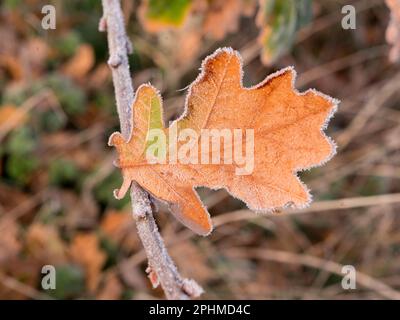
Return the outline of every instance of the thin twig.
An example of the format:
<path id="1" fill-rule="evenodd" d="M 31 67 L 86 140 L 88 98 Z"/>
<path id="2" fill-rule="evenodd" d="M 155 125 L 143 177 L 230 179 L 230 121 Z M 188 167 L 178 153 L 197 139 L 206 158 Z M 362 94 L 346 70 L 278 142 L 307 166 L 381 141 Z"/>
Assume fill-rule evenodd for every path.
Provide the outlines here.
<path id="1" fill-rule="evenodd" d="M 335 210 L 340 210 L 360 208 L 372 206 L 378 206 L 396 204 L 400 203 L 400 193 L 392 193 L 394 194 L 389 194 L 361 197 L 347 198 L 334 200 L 314 202 L 309 208 L 301 209 L 287 209 L 275 215 L 270 215 L 270 217 L 282 217 L 291 215 L 302 216 L 303 214 L 329 211 L 334 212 L 338 212 Z M 215 229 L 227 224 L 244 220 L 248 221 L 252 221 L 261 219 L 265 219 L 266 215 L 257 214 L 248 209 L 241 209 L 222 214 L 213 218 L 213 225 Z M 189 230 L 186 229 L 181 232 L 176 234 L 173 239 L 166 239 L 167 244 L 172 247 L 178 243 L 181 243 L 189 240 L 194 234 Z M 131 267 L 137 266 L 138 264 L 142 263 L 145 258 L 143 251 L 139 251 L 128 259 L 122 262 L 122 264 L 127 264 Z"/>
<path id="2" fill-rule="evenodd" d="M 298 264 L 318 269 L 324 270 L 333 274 L 343 276 L 342 269 L 343 265 L 340 264 L 333 261 L 323 259 L 310 255 L 287 252 L 287 251 L 263 249 L 254 249 L 245 247 L 247 248 L 229 248 L 224 250 L 224 253 L 227 257 L 241 259 L 256 259 L 292 264 Z M 360 285 L 375 292 L 384 298 L 396 300 L 400 299 L 400 292 L 394 289 L 388 285 L 358 270 L 357 272 L 355 281 Z"/>
<path id="3" fill-rule="evenodd" d="M 139 185 L 133 183 L 131 187 L 131 198 L 133 215 L 135 219 L 139 236 L 142 242 L 147 255 L 149 266 L 149 270 L 154 283 L 154 275 L 156 275 L 157 280 L 161 285 L 168 299 L 188 299 L 199 296 L 202 292 L 201 288 L 194 280 L 182 278 L 178 272 L 175 265 L 169 255 L 162 239 L 160 235 L 152 213 L 152 208 L 149 196 Z M 128 140 L 131 130 L 131 124 L 132 114 L 131 106 L 134 95 L 132 82 L 129 69 L 128 55 L 132 50 L 131 44 L 126 34 L 121 6 L 119 0 L 102 0 L 103 10 L 103 16 L 100 21 L 99 26 L 100 31 L 107 31 L 109 51 L 110 55 L 108 62 L 111 69 L 115 91 L 117 109 L 119 117 L 121 129 L 121 134 Z"/>
<path id="4" fill-rule="evenodd" d="M 327 63 L 318 65 L 306 71 L 301 74 L 296 82 L 299 88 L 305 87 L 311 83 L 322 78 L 325 78 L 334 73 L 365 62 L 376 59 L 383 56 L 387 56 L 388 47 L 385 43 L 384 45 L 380 45 L 361 50 L 346 56 L 327 62 Z"/>
<path id="5" fill-rule="evenodd" d="M 378 111 L 382 109 L 386 102 L 392 98 L 395 94 L 399 92 L 400 86 L 400 73 L 397 73 L 396 75 L 379 88 L 379 91 L 375 92 L 368 99 L 364 107 L 360 111 L 353 119 L 344 131 L 337 137 L 337 141 L 342 151 L 351 141 L 365 126 L 371 117 L 375 116 Z"/>
<path id="6" fill-rule="evenodd" d="M 34 288 L 30 286 L 25 284 L 14 278 L 4 274 L 0 271 L 0 283 L 7 288 L 20 294 L 21 294 L 25 297 L 36 300 L 52 300 L 54 299 L 50 296 L 41 292 Z"/>

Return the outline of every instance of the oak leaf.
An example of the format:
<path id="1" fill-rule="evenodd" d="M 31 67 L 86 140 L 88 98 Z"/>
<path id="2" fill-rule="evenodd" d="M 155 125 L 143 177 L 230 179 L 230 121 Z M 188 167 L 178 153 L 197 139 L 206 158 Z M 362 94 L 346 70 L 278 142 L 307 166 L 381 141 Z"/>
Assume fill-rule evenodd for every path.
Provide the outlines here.
<path id="1" fill-rule="evenodd" d="M 218 50 L 203 61 L 201 74 L 189 88 L 184 114 L 167 127 L 163 124 L 163 111 L 161 98 L 156 89 L 148 84 L 139 87 L 132 105 L 134 127 L 127 141 L 118 131 L 110 136 L 109 144 L 116 147 L 119 159 L 116 165 L 122 169 L 123 183 L 120 190 L 115 190 L 115 196 L 122 199 L 133 180 L 155 197 L 168 203 L 173 214 L 184 224 L 201 235 L 206 235 L 212 231 L 211 219 L 207 211 L 203 206 L 194 188 L 202 186 L 214 189 L 225 188 L 231 195 L 244 201 L 250 209 L 257 211 L 272 211 L 278 208 L 289 206 L 301 208 L 310 204 L 311 197 L 306 187 L 297 177 L 296 172 L 323 164 L 335 154 L 335 145 L 323 132 L 328 120 L 336 109 L 337 101 L 314 90 L 308 90 L 302 94 L 294 89 L 295 71 L 291 68 L 284 69 L 270 76 L 254 87 L 246 88 L 242 85 L 242 68 L 240 54 L 228 48 Z M 186 140 L 178 140 L 174 146 L 175 139 L 186 129 L 190 129 L 202 138 L 202 132 L 212 129 L 238 131 L 244 140 L 245 132 L 253 132 L 254 137 L 253 156 L 253 171 L 238 174 L 238 169 L 243 169 L 243 163 L 234 158 L 226 160 L 227 151 L 232 144 L 212 144 L 211 148 L 190 149 Z M 168 146 L 167 155 L 160 149 L 153 153 L 160 159 L 169 159 L 155 163 L 147 155 L 154 145 L 154 137 L 149 136 L 156 130 L 161 130 L 165 135 Z M 190 154 L 188 164 L 175 160 L 174 153 L 184 149 Z M 216 161 L 206 164 L 203 160 L 193 164 L 191 160 L 205 155 L 205 159 L 219 153 L 220 158 Z M 246 143 L 237 147 L 233 144 L 235 150 L 243 151 L 252 142 L 246 138 Z"/>

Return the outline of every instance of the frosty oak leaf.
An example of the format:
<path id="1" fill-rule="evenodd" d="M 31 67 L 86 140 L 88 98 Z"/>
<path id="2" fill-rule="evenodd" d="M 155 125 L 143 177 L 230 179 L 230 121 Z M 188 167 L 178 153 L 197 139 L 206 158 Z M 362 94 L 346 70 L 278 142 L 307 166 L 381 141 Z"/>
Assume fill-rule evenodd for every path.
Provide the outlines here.
<path id="1" fill-rule="evenodd" d="M 335 153 L 335 144 L 322 132 L 336 108 L 337 101 L 312 89 L 300 94 L 294 87 L 295 71 L 290 67 L 271 75 L 254 87 L 246 88 L 242 85 L 242 68 L 240 55 L 229 48 L 220 49 L 204 60 L 200 75 L 191 85 L 186 99 L 186 108 L 182 116 L 166 127 L 163 121 L 163 111 L 161 97 L 155 88 L 147 84 L 139 87 L 132 105 L 133 112 L 133 129 L 127 142 L 118 131 L 110 136 L 109 144 L 116 147 L 119 159 L 116 164 L 122 169 L 123 183 L 120 189 L 115 191 L 115 196 L 122 199 L 133 180 L 156 198 L 169 204 L 172 212 L 181 222 L 199 234 L 206 235 L 212 231 L 212 225 L 210 216 L 202 204 L 194 188 L 202 186 L 213 189 L 224 188 L 233 196 L 244 201 L 251 210 L 265 212 L 288 206 L 302 208 L 308 205 L 311 199 L 309 191 L 296 175 L 298 171 L 321 165 L 330 159 Z M 241 130 L 243 134 L 244 147 L 233 151 L 241 153 L 246 147 L 247 141 L 244 133 L 253 129 L 254 141 L 254 160 L 252 173 L 238 175 L 236 169 L 242 165 L 235 160 L 216 163 L 181 163 L 172 157 L 171 145 L 180 149 L 188 146 L 188 142 L 180 139 L 171 143 L 184 129 L 191 129 L 199 138 L 204 130 Z M 169 147 L 165 150 L 168 161 L 156 163 L 148 163 L 145 152 L 152 146 L 154 137 L 148 137 L 154 130 L 162 132 Z M 203 156 L 214 151 L 215 145 L 208 148 L 198 148 L 195 153 Z M 225 157 L 226 144 L 218 143 L 220 158 Z M 171 136 L 171 132 L 177 132 L 176 136 Z"/>

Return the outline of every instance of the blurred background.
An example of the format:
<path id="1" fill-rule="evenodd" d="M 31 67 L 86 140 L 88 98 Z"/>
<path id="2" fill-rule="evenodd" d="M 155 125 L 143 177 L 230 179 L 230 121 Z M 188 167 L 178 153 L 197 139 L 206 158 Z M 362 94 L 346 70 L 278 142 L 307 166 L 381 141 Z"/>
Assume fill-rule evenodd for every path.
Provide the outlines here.
<path id="1" fill-rule="evenodd" d="M 198 190 L 214 219 L 215 231 L 205 239 L 182 227 L 162 205 L 155 216 L 169 251 L 183 276 L 195 279 L 205 290 L 204 299 L 400 299 L 400 70 L 398 62 L 400 47 L 400 0 L 298 0 L 147 0 L 123 0 L 122 5 L 128 32 L 134 48 L 130 63 L 134 87 L 149 81 L 163 93 L 167 121 L 181 115 L 187 87 L 197 76 L 202 59 L 219 47 L 231 46 L 243 55 L 246 87 L 255 84 L 282 67 L 293 65 L 298 73 L 296 86 L 300 91 L 313 87 L 342 101 L 326 132 L 338 143 L 338 154 L 325 166 L 301 173 L 301 177 L 312 190 L 314 201 L 310 208 L 298 212 L 287 210 L 273 215 L 261 216 L 247 210 L 243 203 L 230 197 L 225 191 Z M 116 156 L 106 143 L 110 134 L 119 129 L 110 71 L 106 63 L 108 58 L 106 35 L 97 30 L 102 11 L 100 1 L 20 0 L 2 0 L 0 7 L 0 299 L 163 299 L 161 288 L 153 290 L 145 272 L 147 261 L 136 232 L 127 197 L 122 202 L 113 198 L 112 190 L 119 187 L 122 181 L 119 171 L 111 165 Z M 57 271 L 56 290 L 43 290 L 41 269 L 44 265 L 54 265 Z M 357 273 L 355 290 L 343 290 L 342 265 L 352 265 Z M 44 29 L 42 9 L 48 3 L 56 8 L 56 29 Z M 342 19 L 352 11 L 341 12 L 345 5 L 353 5 L 356 13 L 355 29 L 342 28 Z"/>

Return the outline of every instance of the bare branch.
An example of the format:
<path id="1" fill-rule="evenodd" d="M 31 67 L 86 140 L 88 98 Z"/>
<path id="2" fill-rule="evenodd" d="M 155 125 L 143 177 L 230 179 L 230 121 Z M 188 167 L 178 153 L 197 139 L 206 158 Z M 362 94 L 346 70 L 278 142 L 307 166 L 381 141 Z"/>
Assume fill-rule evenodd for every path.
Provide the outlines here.
<path id="1" fill-rule="evenodd" d="M 199 296 L 202 292 L 201 287 L 193 280 L 183 279 L 178 272 L 176 267 L 168 253 L 159 232 L 153 216 L 151 202 L 147 193 L 137 184 L 133 183 L 131 187 L 131 198 L 133 215 L 136 221 L 137 229 L 148 258 L 149 270 L 154 273 L 162 287 L 168 299 L 188 299 Z M 119 0 L 102 0 L 103 10 L 103 16 L 99 23 L 99 31 L 107 31 L 108 44 L 110 56 L 108 62 L 112 72 L 117 108 L 122 134 L 127 141 L 131 131 L 131 106 L 134 96 L 132 82 L 129 69 L 128 54 L 132 52 L 132 46 L 126 34 L 120 2 Z"/>

